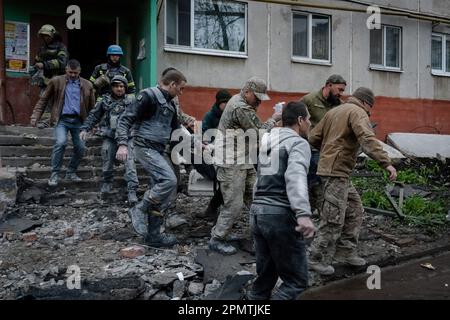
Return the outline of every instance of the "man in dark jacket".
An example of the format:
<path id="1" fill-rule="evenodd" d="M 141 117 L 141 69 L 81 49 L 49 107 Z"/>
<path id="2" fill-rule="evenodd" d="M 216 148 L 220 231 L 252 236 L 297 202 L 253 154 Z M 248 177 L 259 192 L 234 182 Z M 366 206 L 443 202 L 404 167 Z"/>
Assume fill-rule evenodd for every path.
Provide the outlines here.
<path id="1" fill-rule="evenodd" d="M 100 133 L 103 137 L 102 151 L 103 169 L 103 183 L 101 189 L 102 194 L 110 193 L 112 188 L 114 162 L 118 146 L 116 140 L 116 134 L 117 124 L 121 115 L 131 106 L 133 100 L 125 95 L 128 82 L 126 78 L 120 75 L 116 75 L 111 81 L 112 93 L 106 93 L 89 114 L 81 129 L 80 136 L 82 140 L 86 140 L 88 132 L 92 130 L 100 122 Z M 129 156 L 125 162 L 125 179 L 127 183 L 128 195 L 128 200 L 130 204 L 135 205 L 138 200 L 136 194 L 139 182 L 138 181 L 133 155 L 133 145 L 131 140 L 128 142 Z"/>
<path id="2" fill-rule="evenodd" d="M 205 115 L 202 122 L 202 132 L 204 133 L 210 129 L 217 129 L 218 125 L 219 125 L 220 119 L 227 103 L 231 99 L 231 95 L 226 89 L 220 89 L 216 94 L 216 101 L 212 107 Z"/>
<path id="3" fill-rule="evenodd" d="M 107 62 L 96 66 L 89 80 L 93 83 L 98 99 L 96 100 L 100 100 L 103 94 L 107 93 L 111 93 L 111 88 L 110 84 L 113 77 L 117 75 L 122 75 L 127 79 L 128 85 L 127 83 L 126 93 L 132 98 L 136 90 L 134 81 L 130 69 L 121 64 L 120 60 L 123 55 L 123 51 L 121 47 L 117 45 L 110 45 L 107 50 Z"/>
<path id="4" fill-rule="evenodd" d="M 31 81 L 32 85 L 38 85 L 40 89 L 40 96 L 42 96 L 49 82 L 53 77 L 64 74 L 68 58 L 68 53 L 66 47 L 63 43 L 60 35 L 53 26 L 49 24 L 44 24 L 38 32 L 38 35 L 44 44 L 39 49 L 35 57 L 35 65 L 30 69 L 32 74 Z M 48 120 L 50 116 L 49 114 L 52 101 L 49 101 L 44 114 L 37 126 L 40 128 L 44 128 L 49 126 Z"/>
<path id="5" fill-rule="evenodd" d="M 159 232 L 164 220 L 163 212 L 169 205 L 170 197 L 177 188 L 177 180 L 172 168 L 163 155 L 165 149 L 170 141 L 173 130 L 181 128 L 177 118 L 177 111 L 173 99 L 182 94 L 187 81 L 182 73 L 177 70 L 171 70 L 162 77 L 159 86 L 145 89 L 139 93 L 133 106 L 123 114 L 119 121 L 117 132 L 117 139 L 119 146 L 116 156 L 118 160 L 125 161 L 128 155 L 128 132 L 134 124 L 132 134 L 133 138 L 135 158 L 139 161 L 151 178 L 153 183 L 151 188 L 145 193 L 142 201 L 130 210 L 131 219 L 136 232 L 146 237 L 146 241 L 149 245 L 157 247 L 170 247 L 177 243 L 175 236 Z M 147 216 L 147 228 L 144 224 Z"/>

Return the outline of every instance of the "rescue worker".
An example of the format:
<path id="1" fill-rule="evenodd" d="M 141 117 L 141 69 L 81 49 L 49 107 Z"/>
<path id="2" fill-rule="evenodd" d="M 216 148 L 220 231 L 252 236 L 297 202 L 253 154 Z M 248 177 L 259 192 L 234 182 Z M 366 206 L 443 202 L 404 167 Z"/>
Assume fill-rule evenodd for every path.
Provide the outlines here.
<path id="1" fill-rule="evenodd" d="M 126 94 L 130 95 L 130 98 L 134 97 L 134 94 L 136 90 L 134 81 L 132 75 L 131 71 L 126 67 L 119 62 L 124 53 L 122 49 L 119 45 L 110 45 L 107 50 L 106 57 L 107 55 L 107 62 L 96 66 L 89 80 L 93 83 L 99 101 L 105 93 L 111 93 L 111 88 L 110 84 L 112 79 L 115 75 L 122 75 L 127 79 L 128 83 L 126 90 Z"/>
<path id="2" fill-rule="evenodd" d="M 67 62 L 69 56 L 66 47 L 62 42 L 61 36 L 59 34 L 53 26 L 49 24 L 45 24 L 38 30 L 38 36 L 42 41 L 43 45 L 39 49 L 35 57 L 35 63 L 30 72 L 31 74 L 32 84 L 37 84 L 40 89 L 40 96 L 41 98 L 50 80 L 56 76 L 65 74 L 65 69 Z M 44 128 L 49 126 L 50 110 L 51 101 L 50 100 L 40 121 L 37 125 L 40 128 Z M 40 79 L 37 82 L 36 79 Z"/>
<path id="3" fill-rule="evenodd" d="M 369 119 L 370 113 L 375 101 L 373 92 L 369 89 L 362 87 L 356 90 L 346 103 L 327 112 L 324 117 L 311 132 L 309 138 L 309 143 L 318 150 L 320 150 L 320 157 L 317 174 L 321 177 L 324 187 L 324 196 L 318 234 L 311 247 L 310 260 L 310 268 L 323 275 L 329 275 L 334 273 L 333 262 L 344 263 L 354 266 L 364 266 L 367 262 L 357 254 L 357 247 L 364 211 L 360 197 L 350 180 L 350 176 L 355 166 L 360 146 L 368 156 L 377 161 L 379 165 L 389 172 L 389 180 L 394 181 L 397 175 L 396 170 L 392 165 L 390 159 L 375 136 Z"/>
<path id="4" fill-rule="evenodd" d="M 147 244 L 157 247 L 170 247 L 177 243 L 176 237 L 159 231 L 164 222 L 164 212 L 170 203 L 170 197 L 177 188 L 177 179 L 171 166 L 164 156 L 164 151 L 170 140 L 172 131 L 181 127 L 177 119 L 177 111 L 173 99 L 183 93 L 187 81 L 184 75 L 178 70 L 170 70 L 162 77 L 159 86 L 145 89 L 140 92 L 131 108 L 125 111 L 119 122 L 117 132 L 117 139 L 119 146 L 116 156 L 119 161 L 126 161 L 128 154 L 128 132 L 134 124 L 133 138 L 135 158 L 140 162 L 152 180 L 152 186 L 144 195 L 143 200 L 130 210 L 133 227 L 137 233 L 144 236 Z"/>
<path id="5" fill-rule="evenodd" d="M 112 93 L 106 93 L 89 114 L 82 126 L 80 136 L 82 140 L 86 140 L 88 133 L 100 122 L 100 134 L 103 138 L 102 150 L 103 170 L 103 181 L 101 189 L 102 194 L 112 193 L 113 173 L 115 158 L 118 146 L 116 139 L 116 131 L 118 122 L 120 117 L 127 109 L 131 108 L 133 100 L 126 96 L 126 90 L 128 86 L 128 81 L 123 75 L 117 75 L 112 78 L 111 83 Z M 133 156 L 133 144 L 130 137 L 128 142 L 129 156 L 125 162 L 125 173 L 124 177 L 127 183 L 128 195 L 128 200 L 131 205 L 135 205 L 138 201 L 136 193 L 139 183 Z"/>
<path id="6" fill-rule="evenodd" d="M 281 113 L 276 113 L 265 123 L 261 122 L 256 113 L 258 107 L 262 102 L 270 99 L 267 93 L 267 87 L 265 81 L 257 77 L 253 77 L 247 80 L 240 93 L 236 94 L 228 101 L 219 123 L 218 130 L 219 134 L 214 141 L 215 155 L 215 163 L 217 167 L 217 180 L 219 181 L 224 203 L 221 208 L 217 221 L 211 232 L 211 238 L 209 242 L 209 248 L 222 254 L 228 255 L 236 253 L 237 249 L 229 243 L 232 228 L 239 216 L 244 203 L 250 208 L 256 175 L 255 166 L 257 162 L 257 141 L 250 141 L 244 137 L 248 135 L 253 136 L 257 139 L 260 129 L 270 130 L 281 117 Z M 239 139 L 244 143 L 238 143 Z"/>
<path id="7" fill-rule="evenodd" d="M 311 116 L 311 129 L 315 127 L 327 112 L 333 108 L 341 104 L 341 99 L 346 87 L 346 80 L 340 75 L 331 75 L 327 80 L 324 87 L 322 87 L 319 91 L 310 93 L 303 97 L 300 101 L 305 103 Z M 318 150 L 311 148 L 311 160 L 308 178 L 308 183 L 310 195 L 310 201 L 313 212 L 317 212 L 317 215 L 320 216 L 320 207 L 323 197 L 323 187 L 321 183 L 320 177 L 317 176 L 317 167 L 320 155 Z"/>
<path id="8" fill-rule="evenodd" d="M 310 147 L 307 140 L 310 124 L 308 110 L 303 102 L 290 102 L 283 108 L 282 115 L 283 128 L 275 128 L 263 136 L 261 144 L 254 198 L 250 211 L 250 222 L 256 245 L 256 269 L 258 275 L 247 297 L 252 300 L 267 300 L 271 298 L 278 300 L 294 300 L 308 287 L 308 271 L 305 240 L 314 236 L 315 228 L 310 218 L 311 212 L 308 196 L 307 176 L 310 160 Z M 279 277 L 283 282 L 272 295 L 272 291 L 276 284 Z"/>

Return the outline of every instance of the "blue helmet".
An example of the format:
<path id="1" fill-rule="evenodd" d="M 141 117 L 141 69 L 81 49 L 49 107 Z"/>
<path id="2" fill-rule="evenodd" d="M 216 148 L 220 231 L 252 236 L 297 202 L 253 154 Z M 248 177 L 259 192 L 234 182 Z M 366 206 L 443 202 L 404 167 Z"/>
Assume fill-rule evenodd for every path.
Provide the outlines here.
<path id="1" fill-rule="evenodd" d="M 123 54 L 122 48 L 118 45 L 110 45 L 107 50 L 107 56 L 110 55 L 118 55 L 122 56 Z"/>

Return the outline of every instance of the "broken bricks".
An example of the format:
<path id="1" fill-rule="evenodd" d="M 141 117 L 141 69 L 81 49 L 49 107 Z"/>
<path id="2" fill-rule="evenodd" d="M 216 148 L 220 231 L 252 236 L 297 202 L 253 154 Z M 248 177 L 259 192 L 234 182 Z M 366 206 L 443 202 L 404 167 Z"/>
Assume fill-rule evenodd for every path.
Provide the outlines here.
<path id="1" fill-rule="evenodd" d="M 34 232 L 30 232 L 28 233 L 24 233 L 22 237 L 22 238 L 25 242 L 29 242 L 30 243 L 35 241 L 38 240 L 38 237 L 36 233 Z"/>
<path id="2" fill-rule="evenodd" d="M 137 257 L 145 255 L 145 248 L 140 246 L 135 245 L 133 246 L 121 249 L 119 253 L 119 254 L 122 258 L 126 258 L 133 259 Z"/>

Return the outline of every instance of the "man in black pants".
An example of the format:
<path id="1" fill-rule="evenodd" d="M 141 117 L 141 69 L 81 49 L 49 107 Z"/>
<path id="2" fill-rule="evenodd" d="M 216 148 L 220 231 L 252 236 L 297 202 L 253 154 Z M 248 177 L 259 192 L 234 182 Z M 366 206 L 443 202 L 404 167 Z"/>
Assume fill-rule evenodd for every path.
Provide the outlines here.
<path id="1" fill-rule="evenodd" d="M 284 300 L 293 300 L 308 287 L 307 261 L 305 239 L 310 238 L 314 235 L 315 228 L 310 218 L 311 212 L 308 194 L 307 177 L 311 154 L 309 145 L 306 139 L 311 124 L 309 120 L 310 116 L 305 105 L 300 102 L 290 102 L 283 110 L 282 116 L 283 128 L 273 128 L 270 133 L 263 136 L 260 150 L 255 195 L 250 211 L 250 222 L 256 245 L 256 266 L 258 275 L 248 296 L 249 300 L 265 300 L 269 299 Z M 272 291 L 279 276 L 283 282 L 272 295 Z"/>

